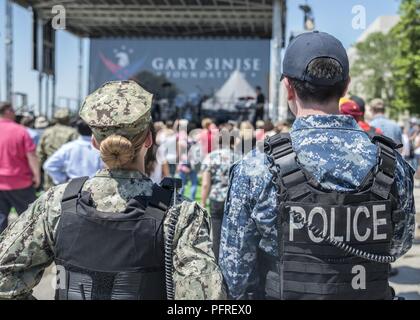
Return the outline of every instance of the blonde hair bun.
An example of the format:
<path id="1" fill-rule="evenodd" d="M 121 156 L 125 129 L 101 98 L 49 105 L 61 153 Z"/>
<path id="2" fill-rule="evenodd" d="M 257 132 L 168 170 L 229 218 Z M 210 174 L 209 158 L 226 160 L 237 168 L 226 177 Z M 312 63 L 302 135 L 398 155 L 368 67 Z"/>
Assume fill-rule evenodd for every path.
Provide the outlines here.
<path id="1" fill-rule="evenodd" d="M 123 168 L 127 164 L 134 160 L 136 151 L 134 146 L 131 141 L 124 137 L 119 135 L 112 135 L 103 140 L 100 144 L 100 153 L 102 159 L 109 169 L 114 169 Z"/>

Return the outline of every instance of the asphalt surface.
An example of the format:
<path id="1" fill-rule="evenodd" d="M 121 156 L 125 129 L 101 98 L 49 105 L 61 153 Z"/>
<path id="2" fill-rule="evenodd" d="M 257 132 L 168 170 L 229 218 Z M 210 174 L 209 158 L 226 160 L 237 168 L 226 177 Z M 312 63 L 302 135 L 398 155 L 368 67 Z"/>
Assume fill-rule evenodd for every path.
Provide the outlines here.
<path id="1" fill-rule="evenodd" d="M 391 285 L 399 296 L 403 297 L 408 300 L 420 300 L 420 229 L 416 227 L 416 238 L 411 249 L 401 258 L 392 265 L 398 270 L 398 274 L 390 279 L 391 281 Z M 414 193 L 415 197 L 417 213 L 416 219 L 418 224 L 420 225 L 420 188 L 416 188 Z"/>
<path id="2" fill-rule="evenodd" d="M 391 285 L 395 290 L 398 296 L 403 297 L 408 300 L 420 300 L 420 229 L 416 228 L 417 235 L 412 248 L 410 249 L 408 253 L 394 263 L 392 266 L 398 270 L 398 274 L 390 279 L 391 281 Z M 49 300 L 54 298 L 54 293 L 53 284 L 55 280 L 53 271 L 54 267 L 52 266 L 46 270 L 40 283 L 34 290 L 34 296 L 38 299 Z M 417 213 L 417 221 L 420 225 L 420 188 L 416 188 L 415 193 Z"/>

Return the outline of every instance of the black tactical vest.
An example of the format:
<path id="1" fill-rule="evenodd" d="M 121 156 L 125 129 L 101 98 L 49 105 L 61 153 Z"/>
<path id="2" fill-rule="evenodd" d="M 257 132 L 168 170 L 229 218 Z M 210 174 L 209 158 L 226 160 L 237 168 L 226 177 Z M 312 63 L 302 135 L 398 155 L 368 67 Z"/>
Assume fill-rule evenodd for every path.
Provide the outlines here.
<path id="1" fill-rule="evenodd" d="M 55 262 L 57 266 L 57 280 L 56 299 L 65 300 L 95 300 L 122 299 L 127 300 L 160 299 L 166 299 L 165 286 L 163 220 L 171 199 L 172 192 L 154 184 L 152 197 L 138 197 L 131 200 L 124 213 L 113 213 L 99 212 L 94 208 L 90 193 L 81 191 L 87 178 L 79 178 L 71 181 L 65 191 L 62 201 L 62 213 L 58 227 L 55 248 Z"/>
<path id="2" fill-rule="evenodd" d="M 388 283 L 390 264 L 396 258 L 389 255 L 394 226 L 401 218 L 401 211 L 397 210 L 395 197 L 397 193 L 394 178 L 396 163 L 395 149 L 397 145 L 385 137 L 376 136 L 371 139 L 378 146 L 378 164 L 365 179 L 361 186 L 353 192 L 333 192 L 323 189 L 316 181 L 299 163 L 291 144 L 290 135 L 280 134 L 266 140 L 265 151 L 273 161 L 271 169 L 275 176 L 275 182 L 278 188 L 279 205 L 278 224 L 278 236 L 279 258 L 275 258 L 261 251 L 258 258 L 259 264 L 261 297 L 268 299 L 309 299 L 313 300 L 336 299 L 393 299 L 393 292 Z"/>

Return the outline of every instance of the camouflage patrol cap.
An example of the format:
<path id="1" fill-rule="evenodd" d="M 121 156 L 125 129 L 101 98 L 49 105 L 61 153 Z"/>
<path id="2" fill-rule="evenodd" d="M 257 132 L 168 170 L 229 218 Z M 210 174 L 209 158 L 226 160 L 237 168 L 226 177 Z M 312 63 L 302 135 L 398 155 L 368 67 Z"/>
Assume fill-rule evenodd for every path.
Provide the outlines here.
<path id="1" fill-rule="evenodd" d="M 68 119 L 70 116 L 70 112 L 68 108 L 59 108 L 55 111 L 54 116 L 54 118 L 58 120 L 64 119 Z"/>
<path id="2" fill-rule="evenodd" d="M 37 129 L 43 129 L 47 127 L 48 127 L 49 123 L 47 119 L 43 116 L 40 116 L 35 119 L 34 128 Z"/>
<path id="3" fill-rule="evenodd" d="M 153 95 L 144 89 L 134 81 L 112 81 L 106 83 L 86 98 L 80 110 L 79 115 L 91 128 L 96 139 L 100 142 L 112 134 L 117 134 L 125 137 L 131 139 L 146 129 L 152 121 L 151 114 L 152 99 Z"/>

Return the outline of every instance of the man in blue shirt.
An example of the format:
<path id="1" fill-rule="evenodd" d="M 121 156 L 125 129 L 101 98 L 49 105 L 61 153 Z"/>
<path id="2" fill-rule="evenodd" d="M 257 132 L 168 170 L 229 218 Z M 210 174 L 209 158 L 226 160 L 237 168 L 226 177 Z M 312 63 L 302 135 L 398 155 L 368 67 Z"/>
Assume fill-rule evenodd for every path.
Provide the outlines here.
<path id="1" fill-rule="evenodd" d="M 339 98 L 344 96 L 350 80 L 348 73 L 348 60 L 345 50 L 339 41 L 328 34 L 313 32 L 299 36 L 288 46 L 283 64 L 283 76 L 288 96 L 289 106 L 296 117 L 290 134 L 293 149 L 301 166 L 306 169 L 325 191 L 353 191 L 361 185 L 368 174 L 377 164 L 377 147 L 352 117 L 339 115 Z M 219 262 L 231 299 L 261 299 L 261 272 L 259 266 L 260 252 L 272 257 L 279 257 L 278 234 L 279 197 L 275 174 L 270 168 L 274 159 L 257 149 L 248 154 L 231 168 L 229 189 L 225 206 L 224 218 L 222 226 Z M 395 182 L 398 190 L 397 204 L 402 213 L 402 218 L 394 227 L 389 255 L 400 257 L 412 246 L 415 216 L 413 193 L 413 171 L 398 153 L 396 157 Z"/>
<path id="2" fill-rule="evenodd" d="M 29 114 L 24 114 L 23 118 L 21 119 L 20 124 L 24 126 L 27 130 L 32 140 L 34 141 L 35 145 L 38 145 L 40 139 L 40 135 L 33 127 L 35 120 L 33 116 Z"/>
<path id="3" fill-rule="evenodd" d="M 91 145 L 91 130 L 84 121 L 80 119 L 75 123 L 79 134 L 79 138 L 71 142 L 65 144 L 54 153 L 45 163 L 43 167 L 56 185 L 64 183 L 71 179 L 86 176 L 93 177 L 98 170 L 103 169 L 103 163 L 100 157 L 100 153 Z"/>
<path id="4" fill-rule="evenodd" d="M 402 143 L 402 131 L 399 125 L 395 121 L 391 120 L 385 116 L 385 107 L 384 103 L 382 99 L 375 99 L 370 102 L 371 111 L 372 109 L 373 118 L 370 122 L 370 125 L 375 127 L 381 129 L 384 135 L 392 139 L 398 143 Z"/>

